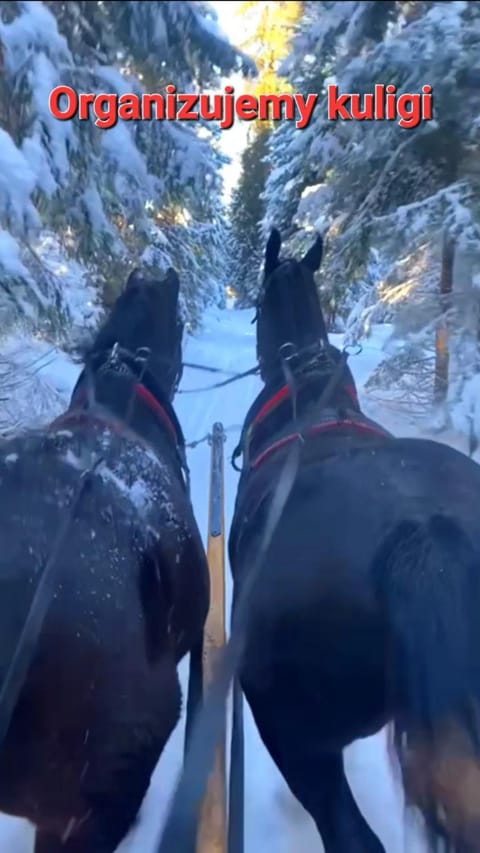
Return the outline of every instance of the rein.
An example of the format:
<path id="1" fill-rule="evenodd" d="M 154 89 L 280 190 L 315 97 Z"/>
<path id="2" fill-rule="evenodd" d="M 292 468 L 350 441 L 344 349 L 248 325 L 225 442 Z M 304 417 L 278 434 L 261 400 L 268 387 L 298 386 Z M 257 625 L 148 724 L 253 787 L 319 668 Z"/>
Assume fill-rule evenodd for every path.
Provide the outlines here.
<path id="1" fill-rule="evenodd" d="M 205 365 L 193 362 L 182 361 L 182 368 L 186 367 L 188 368 L 210 373 L 228 375 L 228 379 L 210 385 L 197 388 L 185 389 L 179 389 L 177 385 L 175 390 L 177 394 L 188 394 L 208 391 L 223 387 L 237 381 L 249 376 L 254 375 L 259 373 L 260 367 L 257 365 L 241 373 L 232 372 L 215 366 Z"/>
<path id="2" fill-rule="evenodd" d="M 263 537 L 244 583 L 235 598 L 232 613 L 230 636 L 219 658 L 215 677 L 193 723 L 181 774 L 175 790 L 169 813 L 156 849 L 156 853 L 192 853 L 191 839 L 195 836 L 198 814 L 198 804 L 204 796 L 214 757 L 216 746 L 224 727 L 224 717 L 231 684 L 237 673 L 245 647 L 247 622 L 251 596 L 270 544 L 296 479 L 300 458 L 299 444 L 295 444 L 288 456 L 274 491 L 272 502 L 267 516 Z M 229 841 L 231 845 L 234 829 L 238 831 L 236 849 L 241 849 L 243 834 L 241 822 L 241 808 L 243 800 L 243 793 L 234 785 L 232 796 L 234 827 L 229 828 Z M 238 714 L 240 697 L 238 683 L 234 685 L 234 718 L 237 724 L 232 730 L 237 733 L 242 716 Z M 291 373 L 285 359 L 281 356 L 286 381 L 290 383 Z M 234 758 L 238 758 L 239 741 Z"/>
<path id="3" fill-rule="evenodd" d="M 301 447 L 304 437 L 300 427 L 294 434 L 295 441 L 290 442 L 291 447 L 274 488 L 263 531 L 263 536 L 252 563 L 234 601 L 230 637 L 220 657 L 216 676 L 194 721 L 188 750 L 156 853 L 191 853 L 191 839 L 195 832 L 198 805 L 204 794 L 214 758 L 216 745 L 223 729 L 226 705 L 232 682 L 234 682 L 234 708 L 238 701 L 238 684 L 235 690 L 235 680 L 245 648 L 250 600 L 257 579 L 263 567 L 263 563 L 295 482 L 300 463 Z M 320 398 L 319 405 L 326 407 L 341 377 L 348 355 L 345 348 Z M 288 359 L 281 350 L 280 355 L 284 377 L 292 398 L 294 425 L 297 417 L 295 376 L 290 366 L 291 355 Z M 235 807 L 241 802 L 241 794 L 237 789 L 234 800 Z"/>
<path id="4" fill-rule="evenodd" d="M 251 375 L 255 375 L 259 373 L 260 367 L 257 365 L 241 373 L 235 374 L 229 378 L 220 382 L 198 388 L 186 389 L 182 389 L 177 391 L 178 394 L 189 394 L 208 391 L 223 387 L 247 377 Z M 198 369 L 208 370 L 212 370 L 211 368 L 203 367 L 198 367 Z M 220 370 L 213 369 L 217 372 L 224 372 Z M 188 366 L 194 366 L 192 365 L 185 365 Z"/>
<path id="5" fill-rule="evenodd" d="M 66 542 L 69 530 L 75 519 L 82 497 L 91 485 L 97 468 L 104 461 L 101 457 L 92 461 L 90 467 L 82 472 L 78 486 L 69 510 L 59 530 L 46 563 L 40 575 L 39 581 L 13 657 L 2 684 L 0 694 L 0 744 L 2 743 L 8 731 L 17 702 L 28 673 L 29 668 L 36 649 L 39 635 L 51 602 L 59 572 L 63 567 L 59 559 L 62 547 Z"/>

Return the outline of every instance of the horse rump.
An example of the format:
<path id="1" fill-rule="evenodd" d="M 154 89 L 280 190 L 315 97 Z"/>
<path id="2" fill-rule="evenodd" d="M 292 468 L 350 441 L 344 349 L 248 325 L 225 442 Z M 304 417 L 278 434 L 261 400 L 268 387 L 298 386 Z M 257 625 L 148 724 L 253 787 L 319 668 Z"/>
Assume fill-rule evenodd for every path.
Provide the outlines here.
<path id="1" fill-rule="evenodd" d="M 422 812 L 434 849 L 444 838 L 466 853 L 480 850 L 480 555 L 457 520 L 438 513 L 423 520 L 403 520 L 389 532 L 377 551 L 372 568 L 379 603 L 387 617 L 389 640 L 386 657 L 387 688 L 393 713 L 394 744 L 402 772 L 407 799 Z"/>

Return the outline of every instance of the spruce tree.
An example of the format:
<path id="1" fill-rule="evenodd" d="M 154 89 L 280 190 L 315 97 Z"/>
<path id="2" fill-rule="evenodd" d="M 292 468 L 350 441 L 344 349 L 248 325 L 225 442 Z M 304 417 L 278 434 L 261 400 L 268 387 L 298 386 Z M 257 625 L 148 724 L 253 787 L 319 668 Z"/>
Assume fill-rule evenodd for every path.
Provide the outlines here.
<path id="1" fill-rule="evenodd" d="M 211 124 L 158 121 L 121 121 L 106 131 L 94 126 L 93 116 L 87 121 L 58 121 L 49 112 L 49 94 L 54 85 L 66 84 L 81 92 L 136 93 L 163 92 L 167 83 L 174 83 L 179 91 L 196 91 L 220 85 L 220 76 L 234 72 L 253 73 L 255 68 L 245 55 L 214 33 L 209 4 L 152 2 L 143 0 L 71 0 L 64 2 L 45 1 L 32 3 L 8 2 L 0 5 L 0 49 L 3 73 L 0 78 L 0 299 L 14 315 L 53 323 L 68 336 L 71 323 L 97 322 L 99 309 L 114 299 L 131 266 L 151 262 L 155 274 L 162 274 L 170 263 L 179 267 L 183 297 L 192 323 L 196 322 L 205 299 L 217 297 L 211 277 L 221 236 L 221 183 L 218 177 L 222 159 L 218 151 L 218 129 Z"/>
<path id="2" fill-rule="evenodd" d="M 267 120 L 254 120 L 250 129 L 247 144 L 241 159 L 241 175 L 231 203 L 232 234 L 236 244 L 234 253 L 235 269 L 233 277 L 239 298 L 238 305 L 252 306 L 256 298 L 263 252 L 261 225 L 266 212 L 264 194 L 270 168 L 268 158 L 270 136 L 277 125 L 283 123 L 270 116 Z M 257 97 L 266 94 L 274 95 L 291 92 L 291 88 L 287 81 L 278 74 L 279 64 L 288 56 L 289 42 L 300 14 L 302 4 L 298 2 L 269 2 L 263 3 L 243 2 L 238 13 L 250 24 L 251 33 L 242 44 L 242 49 L 250 51 L 254 55 L 259 75 L 245 90 Z"/>
<path id="3" fill-rule="evenodd" d="M 261 195 L 265 184 L 267 169 L 265 160 L 268 143 L 268 131 L 264 129 L 252 136 L 242 154 L 241 163 L 241 174 L 238 185 L 233 194 L 231 205 L 231 217 L 233 230 L 237 245 L 234 285 L 239 297 L 238 305 L 244 307 L 253 305 L 257 294 L 258 276 L 262 253 L 259 225 L 264 214 L 264 203 Z"/>
<path id="4" fill-rule="evenodd" d="M 312 229 L 322 230 L 326 238 L 325 258 L 318 279 L 323 306 L 347 323 L 347 342 L 368 335 L 375 324 L 388 322 L 393 325 L 392 348 L 371 380 L 371 387 L 418 412 L 424 412 L 443 395 L 448 413 L 467 430 L 467 413 L 461 401 L 480 369 L 479 335 L 480 225 L 478 57 L 480 14 L 478 4 L 427 2 L 378 2 L 306 2 L 298 34 L 282 70 L 297 91 L 319 93 L 318 103 L 309 130 L 289 133 L 281 127 L 272 137 L 269 159 L 272 170 L 267 181 L 264 229 L 283 210 L 288 210 L 286 225 L 291 235 L 285 250 L 299 252 L 310 243 Z M 425 83 L 433 87 L 434 117 L 412 128 L 402 128 L 397 119 L 385 121 L 329 121 L 327 114 L 327 86 L 336 83 L 339 93 L 372 93 L 377 83 L 394 84 L 397 93 L 421 93 Z"/>

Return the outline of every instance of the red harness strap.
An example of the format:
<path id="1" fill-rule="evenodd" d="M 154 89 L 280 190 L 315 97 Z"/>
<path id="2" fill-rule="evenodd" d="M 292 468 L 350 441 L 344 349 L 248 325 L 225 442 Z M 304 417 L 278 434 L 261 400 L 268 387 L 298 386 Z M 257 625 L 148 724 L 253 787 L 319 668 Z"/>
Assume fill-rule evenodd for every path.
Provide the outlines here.
<path id="1" fill-rule="evenodd" d="M 315 425 L 311 427 L 303 433 L 303 437 L 316 436 L 322 433 L 344 429 L 350 429 L 360 433 L 374 435 L 385 438 L 388 434 L 380 428 L 354 420 L 332 420 L 324 423 Z M 284 447 L 296 440 L 300 437 L 298 433 L 294 433 L 280 439 L 261 453 L 251 464 L 251 468 L 255 470 L 268 458 L 274 453 Z"/>
<path id="2" fill-rule="evenodd" d="M 125 424 L 113 416 L 107 418 L 99 415 L 93 415 L 84 410 L 70 410 L 59 417 L 51 424 L 51 428 L 60 428 L 73 420 L 94 420 L 100 423 L 108 423 L 117 432 L 132 433 Z M 161 405 L 147 388 L 138 382 L 134 387 L 135 395 L 146 403 L 169 432 L 176 444 L 178 441 L 177 432 L 174 425 Z M 80 388 L 75 395 L 75 399 L 81 401 L 86 399 L 86 393 Z"/>
<path id="3" fill-rule="evenodd" d="M 178 440 L 177 432 L 174 425 L 168 416 L 165 410 L 150 391 L 143 385 L 138 383 L 137 383 L 134 387 L 136 395 L 145 402 L 146 402 L 150 409 L 156 414 L 158 418 L 170 432 L 175 442 L 179 441 Z"/>
<path id="4" fill-rule="evenodd" d="M 261 408 L 252 422 L 251 428 L 255 427 L 259 423 L 280 404 L 289 397 L 290 391 L 289 386 L 285 385 L 268 400 Z M 343 389 L 348 395 L 356 407 L 358 404 L 358 399 L 354 386 L 344 386 Z"/>

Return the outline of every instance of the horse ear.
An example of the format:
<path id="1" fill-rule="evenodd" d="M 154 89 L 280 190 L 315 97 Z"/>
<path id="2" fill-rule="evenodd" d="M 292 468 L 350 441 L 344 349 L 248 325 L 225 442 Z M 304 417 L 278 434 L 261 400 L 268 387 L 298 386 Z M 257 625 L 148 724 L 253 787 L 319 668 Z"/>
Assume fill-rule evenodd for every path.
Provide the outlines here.
<path id="1" fill-rule="evenodd" d="M 142 283 L 143 279 L 140 269 L 136 268 L 130 273 L 125 286 L 125 288 L 127 291 L 130 287 L 137 286 Z"/>
<path id="2" fill-rule="evenodd" d="M 180 282 L 178 274 L 173 267 L 168 267 L 165 278 L 163 284 L 168 286 L 174 293 L 176 298 L 178 297 L 180 288 Z"/>
<path id="3" fill-rule="evenodd" d="M 275 268 L 278 261 L 281 244 L 281 236 L 279 231 L 274 228 L 271 232 L 266 246 L 264 272 L 267 277 Z"/>
<path id="4" fill-rule="evenodd" d="M 303 265 L 307 266 L 312 272 L 317 272 L 321 264 L 323 253 L 323 238 L 319 233 L 314 244 L 305 255 L 302 261 Z"/>

